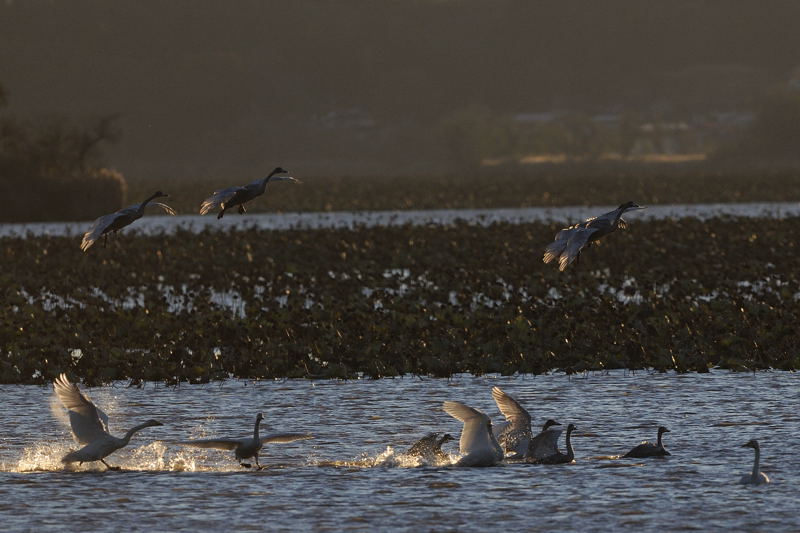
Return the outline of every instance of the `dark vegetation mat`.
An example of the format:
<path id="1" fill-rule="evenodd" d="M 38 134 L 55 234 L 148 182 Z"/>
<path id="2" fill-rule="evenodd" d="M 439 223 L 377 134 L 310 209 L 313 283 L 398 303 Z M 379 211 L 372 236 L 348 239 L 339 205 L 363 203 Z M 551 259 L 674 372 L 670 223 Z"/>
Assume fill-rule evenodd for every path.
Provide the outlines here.
<path id="1" fill-rule="evenodd" d="M 417 375 L 449 376 L 454 373 L 540 373 L 558 369 L 568 372 L 614 368 L 701 371 L 714 367 L 736 369 L 799 368 L 796 334 L 800 308 L 800 220 L 717 219 L 706 222 L 688 219 L 676 221 L 632 222 L 630 229 L 610 235 L 600 246 L 586 250 L 579 263 L 563 273 L 541 262 L 542 249 L 559 228 L 546 224 L 395 228 L 269 232 L 262 231 L 187 233 L 152 237 L 121 235 L 82 254 L 74 237 L 0 238 L 2 304 L 0 311 L 0 382 L 43 384 L 65 370 L 93 385 L 115 379 L 201 382 L 230 377 L 320 377 L 341 378 Z"/>
<path id="2" fill-rule="evenodd" d="M 304 175 L 301 169 L 290 169 L 291 174 L 304 180 L 303 184 L 274 183 L 269 185 L 266 194 L 247 206 L 250 212 L 279 211 L 314 211 L 472 208 L 584 205 L 618 205 L 630 199 L 644 205 L 658 203 L 695 203 L 785 201 L 800 201 L 800 170 L 779 167 L 751 167 L 733 168 L 710 164 L 596 164 L 502 166 L 441 176 L 363 177 L 317 177 Z M 199 180 L 165 179 L 129 180 L 129 203 L 141 201 L 158 189 L 171 194 L 167 202 L 183 214 L 197 213 L 201 202 L 215 189 L 247 183 L 260 176 Z"/>

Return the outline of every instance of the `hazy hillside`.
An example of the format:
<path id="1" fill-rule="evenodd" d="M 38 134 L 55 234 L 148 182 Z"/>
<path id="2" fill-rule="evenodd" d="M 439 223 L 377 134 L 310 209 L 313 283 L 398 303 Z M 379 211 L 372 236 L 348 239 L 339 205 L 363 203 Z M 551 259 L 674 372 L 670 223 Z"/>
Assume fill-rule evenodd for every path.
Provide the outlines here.
<path id="1" fill-rule="evenodd" d="M 80 119 L 120 111 L 124 138 L 111 154 L 113 164 L 129 175 L 212 175 L 220 173 L 248 175 L 277 163 L 296 168 L 325 169 L 330 161 L 331 173 L 357 173 L 377 166 L 419 168 L 436 157 L 435 126 L 452 112 L 476 105 L 500 114 L 566 109 L 590 112 L 644 110 L 663 114 L 749 108 L 770 85 L 785 81 L 800 59 L 800 4 L 792 1 L 670 1 L 640 0 L 601 2 L 502 0 L 358 0 L 269 2 L 250 0 L 232 2 L 75 0 L 69 1 L 17 1 L 0 2 L 0 82 L 8 89 L 8 113 L 19 115 L 57 113 Z M 373 156 L 384 159 L 370 166 L 365 162 Z"/>

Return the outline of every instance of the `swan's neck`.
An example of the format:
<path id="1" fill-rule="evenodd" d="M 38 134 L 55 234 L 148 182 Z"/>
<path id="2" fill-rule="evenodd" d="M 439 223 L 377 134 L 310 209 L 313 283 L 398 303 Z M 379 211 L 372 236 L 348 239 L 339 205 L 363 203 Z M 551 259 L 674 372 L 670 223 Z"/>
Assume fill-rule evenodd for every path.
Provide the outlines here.
<path id="1" fill-rule="evenodd" d="M 126 433 L 122 440 L 124 441 L 125 445 L 127 445 L 134 434 L 143 429 L 151 425 L 147 423 L 143 423 L 132 428 Z"/>
<path id="2" fill-rule="evenodd" d="M 272 171 L 267 177 L 262 179 L 261 188 L 262 193 L 264 192 L 269 181 L 274 177 L 276 171 Z"/>
<path id="3" fill-rule="evenodd" d="M 572 430 L 568 430 L 566 435 L 566 439 L 567 455 L 570 460 L 574 460 L 574 452 L 571 441 L 571 436 Z"/>
<path id="4" fill-rule="evenodd" d="M 752 479 L 757 480 L 759 476 L 760 472 L 760 449 L 758 446 L 754 448 L 755 450 L 755 455 L 753 468 L 752 473 Z"/>
<path id="5" fill-rule="evenodd" d="M 140 204 L 139 209 L 140 212 L 143 212 L 146 206 L 154 199 L 158 196 L 157 194 L 153 194 Z"/>
<path id="6" fill-rule="evenodd" d="M 662 438 L 663 433 L 659 431 L 658 433 L 657 440 L 657 447 L 661 449 L 663 449 Z"/>
<path id="7" fill-rule="evenodd" d="M 255 424 L 254 431 L 254 435 L 253 437 L 256 442 L 260 442 L 259 433 L 259 427 L 261 420 L 260 418 L 257 418 Z"/>

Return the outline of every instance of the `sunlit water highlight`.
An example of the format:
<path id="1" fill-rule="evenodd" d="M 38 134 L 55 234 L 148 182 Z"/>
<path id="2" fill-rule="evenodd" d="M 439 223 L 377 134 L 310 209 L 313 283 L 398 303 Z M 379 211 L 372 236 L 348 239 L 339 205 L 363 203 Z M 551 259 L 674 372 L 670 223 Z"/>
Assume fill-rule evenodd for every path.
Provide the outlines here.
<path id="1" fill-rule="evenodd" d="M 349 229 L 361 227 L 375 227 L 441 225 L 460 223 L 487 226 L 499 222 L 517 224 L 536 222 L 572 223 L 610 211 L 618 206 L 566 206 L 553 207 L 372 211 L 340 212 L 268 213 L 240 215 L 231 214 L 220 220 L 213 216 L 188 215 L 166 216 L 147 216 L 121 231 L 149 235 L 171 234 L 179 231 L 200 232 L 206 230 L 230 231 L 234 230 Z M 708 219 L 717 217 L 784 218 L 800 216 L 800 202 L 761 202 L 757 203 L 684 204 L 662 204 L 648 206 L 645 210 L 626 215 L 631 220 L 656 220 L 686 218 Z M 0 237 L 49 235 L 54 236 L 79 236 L 89 229 L 91 221 L 81 222 L 59 222 L 0 224 Z"/>
<path id="2" fill-rule="evenodd" d="M 57 411 L 51 409 L 51 389 L 33 386 L 0 386 L 4 401 L 0 416 L 4 430 L 0 442 L 0 520 L 5 531 L 298 530 L 470 530 L 674 531 L 678 530 L 797 531 L 800 526 L 798 487 L 800 472 L 795 433 L 800 422 L 799 376 L 793 373 L 630 374 L 622 371 L 569 378 L 563 375 L 530 377 L 464 376 L 449 380 L 409 378 L 372 381 L 235 381 L 199 386 L 127 388 L 122 384 L 87 391 L 110 415 L 112 433 L 118 434 L 146 418 L 161 419 L 165 426 L 145 429 L 125 448 L 107 459 L 124 470 L 110 473 L 93 464 L 66 471 L 58 461 L 73 445 Z M 579 426 L 574 439 L 577 463 L 565 466 L 508 465 L 476 469 L 426 466 L 399 454 L 428 431 L 460 432 L 460 424 L 440 410 L 443 399 L 459 400 L 500 418 L 490 394 L 491 385 L 499 385 L 529 408 L 537 426 L 550 417 Z M 257 412 L 265 413 L 265 431 L 311 431 L 316 439 L 266 446 L 261 458 L 268 468 L 257 472 L 239 468 L 231 452 L 188 449 L 170 443 L 177 439 L 249 435 Z M 653 439 L 659 423 L 672 429 L 664 442 L 673 455 L 664 459 L 630 460 L 617 458 L 644 438 Z M 753 453 L 740 444 L 757 437 L 763 448 L 762 468 L 774 482 L 762 487 L 742 487 L 736 481 L 751 469 Z M 444 447 L 455 454 L 457 442 Z"/>

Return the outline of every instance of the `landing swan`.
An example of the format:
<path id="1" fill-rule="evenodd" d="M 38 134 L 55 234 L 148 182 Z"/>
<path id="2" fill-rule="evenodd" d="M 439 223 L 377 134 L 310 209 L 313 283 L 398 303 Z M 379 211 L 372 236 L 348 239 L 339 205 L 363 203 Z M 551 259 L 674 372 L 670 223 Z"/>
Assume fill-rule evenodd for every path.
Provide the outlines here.
<path id="1" fill-rule="evenodd" d="M 547 246 L 543 258 L 543 263 L 549 263 L 558 258 L 560 272 L 564 271 L 572 262 L 579 258 L 582 250 L 606 235 L 618 229 L 627 229 L 627 223 L 621 216 L 627 212 L 645 208 L 629 201 L 612 211 L 597 217 L 590 218 L 583 222 L 575 224 L 558 232 L 554 241 Z"/>
<path id="2" fill-rule="evenodd" d="M 662 435 L 670 430 L 663 426 L 658 427 L 657 441 L 656 445 L 650 442 L 644 442 L 636 446 L 623 456 L 626 458 L 642 458 L 660 456 L 668 456 L 672 454 L 664 448 L 662 441 Z"/>
<path id="3" fill-rule="evenodd" d="M 503 459 L 503 451 L 493 434 L 490 418 L 485 414 L 460 402 L 452 401 L 445 401 L 442 408 L 451 416 L 463 422 L 463 426 L 459 444 L 462 457 L 454 464 L 458 466 L 494 466 Z"/>
<path id="4" fill-rule="evenodd" d="M 212 195 L 203 201 L 200 208 L 200 214 L 204 215 L 221 206 L 221 210 L 216 218 L 221 219 L 227 210 L 237 206 L 240 214 L 245 214 L 246 210 L 244 204 L 263 194 L 267 186 L 270 181 L 292 181 L 299 184 L 298 179 L 287 176 L 276 176 L 276 174 L 288 173 L 280 167 L 276 167 L 269 175 L 264 178 L 260 178 L 244 186 L 235 186 L 220 190 L 214 191 Z"/>
<path id="5" fill-rule="evenodd" d="M 63 407 L 68 410 L 70 423 L 74 440 L 83 447 L 78 450 L 70 452 L 61 459 L 63 463 L 100 461 L 110 470 L 118 470 L 120 467 L 113 467 L 104 461 L 105 457 L 128 444 L 132 436 L 143 428 L 163 425 L 155 420 L 149 420 L 132 428 L 121 439 L 108 434 L 108 416 L 93 404 L 87 397 L 83 395 L 75 384 L 70 383 L 66 375 L 62 373 L 54 382 L 54 390 Z"/>
<path id="6" fill-rule="evenodd" d="M 753 469 L 751 474 L 742 476 L 740 480 L 740 484 L 749 484 L 756 485 L 770 483 L 770 480 L 766 474 L 760 471 L 760 447 L 758 441 L 753 439 L 741 446 L 744 447 L 752 447 L 755 451 L 755 455 Z"/>
<path id="7" fill-rule="evenodd" d="M 135 204 L 113 213 L 102 216 L 98 218 L 94 221 L 92 226 L 84 235 L 80 247 L 85 253 L 101 236 L 105 236 L 111 232 L 115 232 L 132 223 L 143 216 L 145 208 L 150 205 L 155 205 L 162 208 L 168 215 L 175 215 L 176 213 L 171 207 L 165 204 L 157 202 L 151 202 L 156 198 L 169 197 L 160 190 L 152 195 L 140 204 Z"/>
<path id="8" fill-rule="evenodd" d="M 233 439 L 229 438 L 181 441 L 177 444 L 194 447 L 203 448 L 210 448 L 226 450 L 234 450 L 236 459 L 240 462 L 241 466 L 249 468 L 251 464 L 242 462 L 243 459 L 254 457 L 256 466 L 259 470 L 263 467 L 259 464 L 258 457 L 259 453 L 265 443 L 285 443 L 313 438 L 313 435 L 302 433 L 277 433 L 271 434 L 261 437 L 259 434 L 259 427 L 263 417 L 262 413 L 257 413 L 253 436 L 252 438 L 247 438 Z"/>

